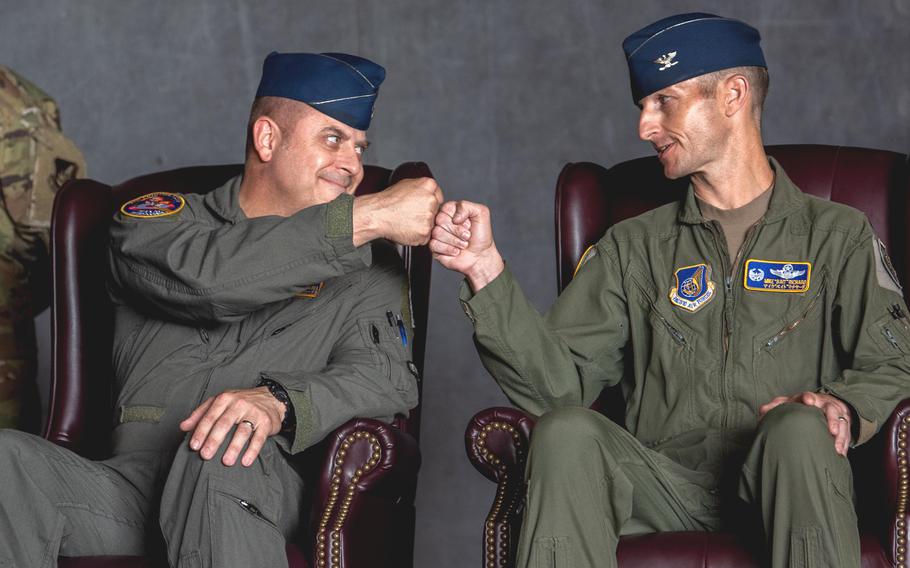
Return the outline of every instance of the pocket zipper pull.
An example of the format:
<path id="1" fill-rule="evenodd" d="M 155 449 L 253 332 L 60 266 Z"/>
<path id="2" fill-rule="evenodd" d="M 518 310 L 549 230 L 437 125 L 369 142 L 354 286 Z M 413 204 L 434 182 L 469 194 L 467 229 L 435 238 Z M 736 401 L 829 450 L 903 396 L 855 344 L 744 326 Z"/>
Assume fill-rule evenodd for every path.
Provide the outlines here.
<path id="1" fill-rule="evenodd" d="M 887 327 L 883 327 L 882 330 L 883 334 L 894 349 L 899 349 L 896 339 L 891 331 Z"/>
<path id="2" fill-rule="evenodd" d="M 371 334 L 374 344 L 379 345 L 380 343 L 380 339 L 379 332 L 375 325 L 371 324 L 370 329 L 371 327 Z"/>

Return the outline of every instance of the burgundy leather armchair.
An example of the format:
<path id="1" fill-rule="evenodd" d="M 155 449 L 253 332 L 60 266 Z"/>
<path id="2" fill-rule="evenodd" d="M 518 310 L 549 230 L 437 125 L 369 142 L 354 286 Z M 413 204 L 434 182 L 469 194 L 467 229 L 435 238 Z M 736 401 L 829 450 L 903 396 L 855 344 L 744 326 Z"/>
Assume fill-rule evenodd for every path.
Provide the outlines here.
<path id="1" fill-rule="evenodd" d="M 112 307 L 106 292 L 108 227 L 113 214 L 125 200 L 154 191 L 204 193 L 219 186 L 243 169 L 238 165 L 192 167 L 146 175 L 113 187 L 91 180 L 70 181 L 57 195 L 52 220 L 53 301 L 52 306 L 52 369 L 49 417 L 43 433 L 45 438 L 88 457 L 99 459 L 108 455 L 111 429 L 113 376 L 111 371 Z M 413 565 L 414 502 L 420 458 L 418 445 L 420 413 L 419 405 L 406 417 L 398 417 L 393 426 L 371 419 L 354 419 L 343 425 L 318 445 L 299 455 L 310 491 L 302 511 L 308 515 L 307 533 L 287 548 L 290 567 L 409 567 Z M 410 280 L 414 322 L 413 360 L 422 376 L 425 349 L 432 255 L 426 247 L 399 247 Z M 424 163 L 404 163 L 394 171 L 368 165 L 357 194 L 379 191 L 400 179 L 432 175 Z M 106 568 L 167 566 L 160 558 L 96 557 L 59 559 L 60 568 Z"/>
<path id="2" fill-rule="evenodd" d="M 910 276 L 910 166 L 907 155 L 867 149 L 813 145 L 768 146 L 768 153 L 778 159 L 792 180 L 806 193 L 848 204 L 865 212 L 890 251 L 894 265 L 905 284 Z M 556 188 L 556 240 L 558 291 L 562 291 L 571 280 L 575 266 L 588 245 L 596 242 L 610 225 L 678 198 L 686 188 L 687 180 L 667 181 L 655 156 L 621 163 L 608 170 L 593 163 L 570 163 L 561 171 Z M 907 439 L 910 428 L 910 398 L 901 402 L 875 439 L 850 452 L 857 492 L 863 568 L 907 566 L 908 487 Z M 526 453 L 536 418 L 513 408 L 491 408 L 477 413 L 468 426 L 465 439 L 468 456 L 478 471 L 497 484 L 497 492 L 483 529 L 484 568 L 513 567 L 524 505 L 524 474 Z M 689 567 L 744 567 L 759 566 L 753 551 L 764 545 L 760 534 L 678 532 L 622 537 L 618 549 L 619 564 L 624 568 Z M 592 407 L 622 424 L 623 401 L 620 391 L 606 388 Z"/>

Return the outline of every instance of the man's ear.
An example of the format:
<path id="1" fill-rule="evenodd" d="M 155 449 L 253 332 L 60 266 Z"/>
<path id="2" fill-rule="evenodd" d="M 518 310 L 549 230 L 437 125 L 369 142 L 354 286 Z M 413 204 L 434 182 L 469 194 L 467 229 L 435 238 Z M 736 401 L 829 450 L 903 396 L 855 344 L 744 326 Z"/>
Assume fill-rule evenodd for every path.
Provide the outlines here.
<path id="1" fill-rule="evenodd" d="M 276 122 L 267 116 L 263 115 L 256 119 L 252 128 L 252 136 L 253 148 L 259 158 L 263 162 L 268 162 L 272 159 L 274 152 L 277 148 L 281 137 L 281 132 Z"/>
<path id="2" fill-rule="evenodd" d="M 747 104 L 751 96 L 751 88 L 747 79 L 742 74 L 734 74 L 724 80 L 723 85 L 722 101 L 724 109 L 725 116 L 729 118 L 741 111 Z"/>

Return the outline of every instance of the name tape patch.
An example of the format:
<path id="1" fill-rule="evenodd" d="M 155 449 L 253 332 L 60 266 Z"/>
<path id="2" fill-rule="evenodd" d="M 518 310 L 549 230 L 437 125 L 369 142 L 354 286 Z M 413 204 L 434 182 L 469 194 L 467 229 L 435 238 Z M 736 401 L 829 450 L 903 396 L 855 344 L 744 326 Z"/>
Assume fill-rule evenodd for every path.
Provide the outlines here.
<path id="1" fill-rule="evenodd" d="M 121 208 L 121 212 L 129 217 L 144 218 L 153 218 L 171 215 L 178 213 L 185 206 L 185 200 L 181 195 L 172 193 L 162 192 L 155 192 L 134 199 L 124 204 Z"/>
<path id="2" fill-rule="evenodd" d="M 809 290 L 812 264 L 810 262 L 800 261 L 774 261 L 755 259 L 749 259 L 746 263 L 744 273 L 744 286 L 747 290 L 767 292 L 801 293 Z"/>

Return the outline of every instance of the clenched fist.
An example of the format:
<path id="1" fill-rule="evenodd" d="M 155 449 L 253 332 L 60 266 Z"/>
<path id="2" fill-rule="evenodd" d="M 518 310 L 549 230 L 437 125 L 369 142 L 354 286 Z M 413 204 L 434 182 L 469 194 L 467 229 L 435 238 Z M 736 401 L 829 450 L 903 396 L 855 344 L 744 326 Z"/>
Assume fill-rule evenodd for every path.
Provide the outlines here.
<path id="1" fill-rule="evenodd" d="M 381 192 L 357 197 L 354 202 L 353 216 L 354 233 L 353 237 L 354 245 L 358 246 L 378 238 L 384 238 L 402 245 L 423 245 L 429 241 L 436 214 L 443 199 L 443 194 L 435 180 L 431 178 L 404 179 Z"/>
<path id="2" fill-rule="evenodd" d="M 494 243 L 490 210 L 484 205 L 463 200 L 447 202 L 443 204 L 436 216 L 430 247 L 434 257 L 446 268 L 462 273 L 466 276 L 473 290 L 477 292 L 498 276 L 504 268 L 504 263 Z"/>

